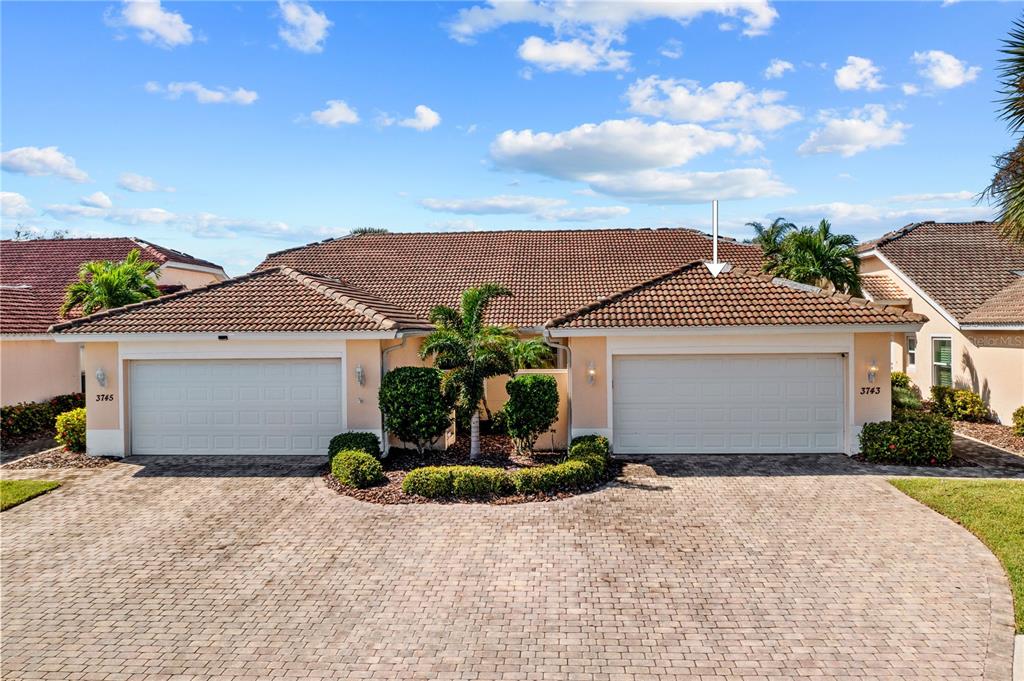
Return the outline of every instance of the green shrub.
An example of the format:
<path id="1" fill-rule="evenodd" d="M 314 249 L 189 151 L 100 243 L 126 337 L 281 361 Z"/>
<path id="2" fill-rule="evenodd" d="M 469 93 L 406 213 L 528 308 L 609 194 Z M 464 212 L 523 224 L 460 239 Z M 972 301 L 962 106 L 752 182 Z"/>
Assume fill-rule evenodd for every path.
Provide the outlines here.
<path id="1" fill-rule="evenodd" d="M 983 421 L 988 420 L 990 412 L 979 394 L 969 390 L 954 390 L 952 394 L 952 400 L 950 418 L 955 420 L 972 421 Z"/>
<path id="2" fill-rule="evenodd" d="M 507 382 L 506 388 L 509 398 L 497 415 L 499 422 L 512 441 L 517 452 L 524 453 L 531 451 L 533 444 L 540 435 L 551 428 L 558 416 L 559 397 L 556 379 L 552 376 L 540 374 L 527 374 L 514 377 Z"/>
<path id="3" fill-rule="evenodd" d="M 332 475 L 342 483 L 348 486 L 358 488 L 365 488 L 382 483 L 386 480 L 381 463 L 372 455 L 364 451 L 352 449 L 348 450 L 342 450 L 334 454 L 330 461 Z"/>
<path id="4" fill-rule="evenodd" d="M 78 408 L 60 414 L 56 418 L 56 440 L 71 452 L 86 453 L 86 409 Z"/>
<path id="5" fill-rule="evenodd" d="M 454 466 L 431 466 L 414 469 L 405 476 L 402 486 L 403 493 L 431 498 L 451 497 L 453 492 Z"/>
<path id="6" fill-rule="evenodd" d="M 514 489 L 510 475 L 505 469 L 474 466 L 455 466 L 452 475 L 452 494 L 459 498 L 481 498 L 506 495 Z"/>
<path id="7" fill-rule="evenodd" d="M 610 460 L 608 439 L 602 436 L 584 436 L 573 439 L 567 460 L 581 461 L 591 466 L 599 479 L 605 477 Z"/>
<path id="8" fill-rule="evenodd" d="M 901 371 L 892 371 L 890 377 L 891 383 L 891 387 L 895 389 L 896 388 L 910 389 L 911 385 L 911 381 L 909 375 Z"/>
<path id="9" fill-rule="evenodd" d="M 937 414 L 951 418 L 952 410 L 952 401 L 953 389 L 945 386 L 933 386 L 931 389 L 932 411 Z"/>
<path id="10" fill-rule="evenodd" d="M 578 445 L 583 445 L 589 443 L 596 445 L 603 453 L 608 454 L 610 453 L 611 449 L 610 443 L 607 437 L 594 434 L 575 437 L 571 440 L 570 450 Z"/>
<path id="11" fill-rule="evenodd" d="M 591 465 L 579 460 L 568 460 L 560 464 L 521 469 L 512 473 L 512 480 L 517 492 L 522 494 L 551 493 L 575 489 L 594 483 L 598 478 L 597 472 Z"/>
<path id="12" fill-rule="evenodd" d="M 1024 437 L 1024 406 L 1020 406 L 1014 411 L 1012 416 L 1013 430 L 1013 434 L 1019 437 Z"/>
<path id="13" fill-rule="evenodd" d="M 875 463 L 891 463 L 905 465 L 938 465 L 947 463 L 952 457 L 953 430 L 950 422 L 941 416 L 922 412 L 901 412 L 899 420 L 865 424 L 860 435 L 861 452 L 868 461 Z"/>
<path id="14" fill-rule="evenodd" d="M 329 444 L 328 452 L 328 456 L 332 457 L 341 450 L 356 450 L 363 451 L 376 457 L 379 457 L 381 452 L 380 440 L 377 435 L 373 433 L 350 431 L 351 432 L 342 433 L 333 437 Z"/>
<path id="15" fill-rule="evenodd" d="M 920 410 L 922 407 L 922 403 L 918 396 L 911 389 L 894 385 L 892 388 L 891 402 L 893 409 L 899 409 Z"/>
<path id="16" fill-rule="evenodd" d="M 384 415 L 386 430 L 403 441 L 414 445 L 418 453 L 422 453 L 427 446 L 443 434 L 450 427 L 453 402 L 442 390 L 442 373 L 436 369 L 427 367 L 399 367 L 388 372 L 382 379 L 378 397 L 380 407 Z"/>
<path id="17" fill-rule="evenodd" d="M 81 392 L 57 396 L 44 402 L 24 402 L 0 408 L 0 439 L 6 446 L 49 434 L 55 432 L 55 420 L 58 415 L 71 410 L 84 407 L 84 396 Z"/>

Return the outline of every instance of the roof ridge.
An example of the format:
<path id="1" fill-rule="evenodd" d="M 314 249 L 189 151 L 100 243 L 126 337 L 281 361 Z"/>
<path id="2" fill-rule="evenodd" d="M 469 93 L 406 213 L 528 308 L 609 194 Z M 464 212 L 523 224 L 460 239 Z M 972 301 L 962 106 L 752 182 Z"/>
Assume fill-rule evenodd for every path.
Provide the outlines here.
<path id="1" fill-rule="evenodd" d="M 111 317 L 151 305 L 181 299 L 199 293 L 231 285 L 246 280 L 279 272 L 283 269 L 279 265 L 262 270 L 258 270 L 232 278 L 210 283 L 199 287 L 180 291 L 115 308 L 105 310 L 52 325 L 48 328 L 47 333 L 56 333 L 65 331 L 79 325 L 99 319 Z"/>
<path id="2" fill-rule="evenodd" d="M 331 289 L 330 282 L 358 291 L 366 293 L 368 297 L 374 298 L 400 309 L 405 309 L 392 303 L 369 291 L 342 280 L 299 270 L 285 266 L 279 269 L 282 273 L 310 289 L 364 316 L 388 331 L 397 327 L 401 324 L 366 302 L 335 289 Z M 415 316 L 412 312 L 409 316 Z"/>

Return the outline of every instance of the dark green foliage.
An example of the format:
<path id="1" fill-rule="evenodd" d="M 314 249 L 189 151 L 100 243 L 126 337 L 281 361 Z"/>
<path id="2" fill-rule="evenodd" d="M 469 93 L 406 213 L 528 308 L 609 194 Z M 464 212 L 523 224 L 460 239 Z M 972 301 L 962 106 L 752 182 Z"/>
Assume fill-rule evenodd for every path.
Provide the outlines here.
<path id="1" fill-rule="evenodd" d="M 956 389 L 940 386 L 933 386 L 931 390 L 933 404 L 932 412 L 954 420 L 971 421 L 984 421 L 989 419 L 989 410 L 980 396 L 972 391 L 964 389 Z"/>
<path id="2" fill-rule="evenodd" d="M 516 491 L 522 494 L 551 493 L 576 489 L 594 483 L 598 478 L 597 470 L 583 461 L 575 460 L 568 460 L 560 464 L 521 469 L 514 472 L 512 478 Z"/>
<path id="3" fill-rule="evenodd" d="M 356 450 L 363 451 L 379 458 L 381 452 L 380 439 L 374 433 L 349 431 L 351 432 L 342 433 L 333 437 L 329 444 L 328 455 L 332 457 L 341 450 Z"/>
<path id="4" fill-rule="evenodd" d="M 609 454 L 611 450 L 610 443 L 607 437 L 601 435 L 591 434 L 589 435 L 583 435 L 572 439 L 570 447 L 570 450 L 580 445 L 592 444 L 605 454 Z"/>
<path id="5" fill-rule="evenodd" d="M 947 463 L 952 457 L 953 428 L 950 422 L 941 416 L 922 412 L 900 412 L 898 420 L 865 424 L 860 436 L 861 452 L 867 460 L 876 463 L 889 463 L 905 465 L 941 465 Z"/>
<path id="6" fill-rule="evenodd" d="M 156 281 L 160 274 L 159 263 L 143 260 L 140 249 L 132 249 L 122 262 L 92 261 L 81 264 L 78 279 L 67 287 L 64 302 L 60 310 L 61 316 L 65 316 L 71 311 L 80 307 L 83 314 L 87 315 L 102 310 L 115 308 L 159 297 L 160 293 Z"/>
<path id="7" fill-rule="evenodd" d="M 473 466 L 457 466 L 453 472 L 452 479 L 452 494 L 458 498 L 484 498 L 507 495 L 514 489 L 510 474 L 503 469 Z"/>
<path id="8" fill-rule="evenodd" d="M 382 483 L 386 480 L 381 463 L 372 455 L 362 450 L 341 450 L 333 455 L 330 461 L 332 475 L 343 484 L 357 488 L 365 488 Z"/>
<path id="9" fill-rule="evenodd" d="M 890 376 L 892 388 L 898 388 L 911 389 L 911 381 L 909 375 L 900 371 L 893 371 Z"/>
<path id="10" fill-rule="evenodd" d="M 953 388 L 949 387 L 936 385 L 932 387 L 930 391 L 932 404 L 932 411 L 937 414 L 949 417 L 952 412 L 952 398 Z"/>
<path id="11" fill-rule="evenodd" d="M 916 393 L 911 389 L 893 385 L 891 400 L 893 409 L 909 409 L 918 410 L 922 408 L 922 404 Z"/>
<path id="12" fill-rule="evenodd" d="M 442 391 L 442 373 L 433 368 L 409 366 L 393 369 L 384 375 L 378 395 L 379 404 L 384 416 L 386 430 L 403 441 L 414 444 L 417 452 L 422 453 L 425 447 L 442 435 L 451 424 L 451 413 L 454 402 Z"/>
<path id="13" fill-rule="evenodd" d="M 551 428 L 558 416 L 559 398 L 556 379 L 552 376 L 539 374 L 529 374 L 514 377 L 507 382 L 506 387 L 509 399 L 497 415 L 500 423 L 511 439 L 517 452 L 524 453 L 531 451 L 533 444 L 540 435 Z"/>
<path id="14" fill-rule="evenodd" d="M 610 461 L 609 442 L 605 436 L 589 435 L 575 438 L 572 442 L 567 459 L 585 462 L 594 469 L 598 478 L 605 478 Z"/>
<path id="15" fill-rule="evenodd" d="M 1013 430 L 1013 434 L 1019 437 L 1024 437 L 1024 406 L 1020 406 L 1014 411 L 1012 416 Z"/>
<path id="16" fill-rule="evenodd" d="M 832 233 L 829 220 L 821 220 L 817 227 L 804 227 L 799 229 L 779 217 L 769 229 L 753 222 L 757 235 L 754 241 L 761 245 L 764 252 L 763 269 L 767 272 L 799 282 L 835 290 L 857 296 L 861 295 L 860 274 L 860 258 L 857 251 L 858 240 L 852 235 Z"/>
<path id="17" fill-rule="evenodd" d="M 78 408 L 59 414 L 56 418 L 56 434 L 55 439 L 69 451 L 79 453 L 86 453 L 86 408 Z"/>
<path id="18" fill-rule="evenodd" d="M 1010 150 L 995 157 L 995 173 L 991 183 L 982 194 L 997 207 L 1000 230 L 1006 238 L 1019 244 L 1024 244 L 1024 137 L 1019 137 Z M 998 71 L 1001 85 L 1000 117 L 1007 122 L 1011 135 L 1019 135 L 1024 129 L 1024 18 L 1018 18 L 1014 23 L 1000 51 L 1003 55 Z"/>
<path id="19" fill-rule="evenodd" d="M 454 470 L 455 466 L 430 466 L 411 470 L 403 480 L 402 488 L 404 493 L 431 498 L 443 498 L 452 496 Z"/>
<path id="20" fill-rule="evenodd" d="M 52 433 L 55 429 L 55 419 L 60 414 L 78 408 L 84 407 L 84 396 L 81 392 L 57 396 L 45 402 L 25 402 L 0 408 L 0 440 L 7 446 Z"/>

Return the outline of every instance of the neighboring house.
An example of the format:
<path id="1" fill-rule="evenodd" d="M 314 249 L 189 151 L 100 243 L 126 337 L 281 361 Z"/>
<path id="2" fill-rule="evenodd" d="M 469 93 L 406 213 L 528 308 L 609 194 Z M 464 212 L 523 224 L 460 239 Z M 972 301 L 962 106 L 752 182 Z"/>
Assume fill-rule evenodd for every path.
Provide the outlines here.
<path id="1" fill-rule="evenodd" d="M 249 275 L 54 326 L 59 341 L 85 345 L 89 451 L 95 454 L 323 454 L 331 436 L 346 429 L 383 433 L 377 395 L 382 373 L 397 366 L 422 364 L 417 354 L 433 305 L 456 304 L 463 289 L 491 281 L 509 286 L 515 297 L 496 300 L 486 321 L 516 327 L 523 336 L 542 336 L 560 349 L 557 374 L 567 408 L 561 427 L 567 434 L 600 433 L 610 437 L 618 453 L 854 452 L 860 425 L 890 417 L 889 336 L 920 330 L 923 316 L 759 274 L 761 252 L 755 247 L 724 240 L 719 255 L 735 267 L 713 279 L 702 262 L 712 255 L 708 236 L 686 229 L 590 230 L 370 234 L 344 237 L 272 254 Z"/>
<path id="2" fill-rule="evenodd" d="M 903 227 L 861 247 L 864 295 L 875 301 L 924 314 L 930 320 L 918 331 L 893 336 L 891 363 L 893 370 L 905 370 L 927 398 L 933 385 L 964 387 L 978 392 L 1000 422 L 1009 423 L 1014 410 L 1024 404 L 1024 248 L 999 236 L 997 225 L 987 222 L 961 223 L 922 222 Z"/>
<path id="3" fill-rule="evenodd" d="M 219 265 L 137 239 L 121 238 L 48 239 L 0 242 L 0 395 L 3 405 L 48 399 L 56 395 L 83 391 L 79 346 L 55 343 L 48 331 L 51 325 L 61 320 L 59 313 L 67 286 L 77 279 L 80 265 L 93 260 L 122 260 L 132 249 L 139 249 L 144 258 L 160 264 L 158 284 L 164 292 L 200 286 L 228 278 Z"/>

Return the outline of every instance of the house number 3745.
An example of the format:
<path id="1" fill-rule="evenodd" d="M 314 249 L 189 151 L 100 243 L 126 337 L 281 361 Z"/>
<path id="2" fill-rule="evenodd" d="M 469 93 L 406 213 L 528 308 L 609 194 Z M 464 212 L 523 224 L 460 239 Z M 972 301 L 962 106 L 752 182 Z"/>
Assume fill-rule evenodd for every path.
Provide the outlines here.
<path id="1" fill-rule="evenodd" d="M 114 400 L 114 395 L 111 393 L 100 393 L 96 395 L 95 401 L 100 402 L 108 402 Z"/>

